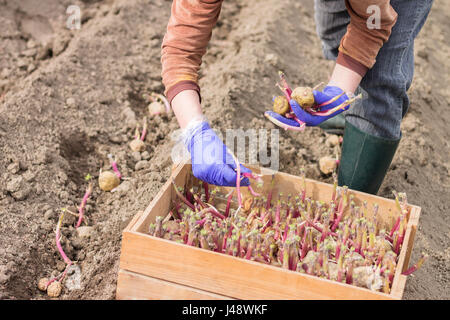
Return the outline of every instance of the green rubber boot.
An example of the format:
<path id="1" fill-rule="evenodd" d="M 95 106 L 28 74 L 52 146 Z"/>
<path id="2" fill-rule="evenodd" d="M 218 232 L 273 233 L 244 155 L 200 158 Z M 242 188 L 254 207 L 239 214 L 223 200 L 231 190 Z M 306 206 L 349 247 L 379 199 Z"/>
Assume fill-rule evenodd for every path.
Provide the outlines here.
<path id="1" fill-rule="evenodd" d="M 346 121 L 343 141 L 342 152 L 338 175 L 338 182 L 339 186 L 347 186 L 351 189 L 373 194 L 377 193 L 389 168 L 399 143 L 400 139 L 396 140 L 392 140 L 378 137 L 365 133 Z"/>
<path id="2" fill-rule="evenodd" d="M 341 135 L 344 133 L 345 124 L 345 120 L 344 113 L 342 113 L 325 121 L 319 125 L 320 128 L 326 132 L 330 134 L 334 134 Z"/>

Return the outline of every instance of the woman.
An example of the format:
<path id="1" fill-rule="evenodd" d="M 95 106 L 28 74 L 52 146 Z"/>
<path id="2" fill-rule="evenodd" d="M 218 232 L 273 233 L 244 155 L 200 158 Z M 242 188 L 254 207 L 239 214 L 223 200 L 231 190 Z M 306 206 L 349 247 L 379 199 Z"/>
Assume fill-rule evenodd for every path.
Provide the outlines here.
<path id="1" fill-rule="evenodd" d="M 322 108 L 323 115 L 312 115 L 304 111 L 293 99 L 289 102 L 297 117 L 309 126 L 316 126 L 350 108 L 326 112 L 347 101 L 358 91 L 365 91 L 366 98 L 346 112 L 344 139 L 338 177 L 338 185 L 346 185 L 353 189 L 375 194 L 383 181 L 401 138 L 400 124 L 409 106 L 407 93 L 412 81 L 414 66 L 414 40 L 425 22 L 432 5 L 432 0 L 315 0 L 315 15 L 318 34 L 322 41 L 325 58 L 337 60 L 330 80 L 324 91 L 314 91 L 315 102 L 333 101 Z M 174 0 L 167 30 L 162 47 L 162 75 L 167 95 L 182 129 L 185 144 L 191 154 L 194 176 L 211 184 L 231 186 L 235 184 L 236 178 L 235 165 L 222 142 L 215 134 L 202 115 L 198 71 L 214 26 L 219 16 L 222 0 Z M 299 125 L 294 121 L 268 111 L 270 117 L 289 125 Z M 248 179 L 242 179 L 242 185 L 249 185 Z M 206 150 L 215 150 L 221 152 L 206 152 Z M 242 166 L 242 171 L 249 171 Z"/>

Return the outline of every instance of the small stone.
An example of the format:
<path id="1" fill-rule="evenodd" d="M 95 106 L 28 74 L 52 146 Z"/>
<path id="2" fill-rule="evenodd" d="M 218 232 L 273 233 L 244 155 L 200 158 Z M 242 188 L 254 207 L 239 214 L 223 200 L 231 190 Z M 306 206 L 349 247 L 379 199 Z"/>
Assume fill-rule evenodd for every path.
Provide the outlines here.
<path id="1" fill-rule="evenodd" d="M 417 55 L 427 61 L 428 61 L 428 54 L 426 50 L 419 50 L 417 53 Z"/>
<path id="2" fill-rule="evenodd" d="M 47 220 L 51 220 L 50 219 L 54 218 L 55 214 L 54 216 L 54 211 L 51 209 L 47 210 L 44 214 L 44 218 Z"/>
<path id="3" fill-rule="evenodd" d="M 417 140 L 417 143 L 420 144 L 418 145 L 422 147 L 425 146 L 426 142 L 424 138 L 423 137 L 419 137 Z"/>
<path id="4" fill-rule="evenodd" d="M 14 162 L 9 165 L 8 164 L 7 170 L 12 173 L 15 174 L 20 171 L 20 166 L 18 162 Z"/>
<path id="5" fill-rule="evenodd" d="M 26 182 L 32 182 L 36 176 L 33 172 L 29 171 L 28 171 L 23 174 L 23 178 L 24 178 Z"/>
<path id="6" fill-rule="evenodd" d="M 277 66 L 279 64 L 278 57 L 274 54 L 267 54 L 265 57 L 265 62 L 266 62 L 272 65 L 273 66 Z"/>
<path id="7" fill-rule="evenodd" d="M 336 159 L 333 158 L 328 156 L 326 156 L 319 159 L 319 167 L 321 172 L 326 175 L 331 173 L 335 170 L 337 166 Z"/>
<path id="8" fill-rule="evenodd" d="M 35 69 L 36 71 L 36 66 L 32 63 L 30 64 L 29 64 L 27 68 L 27 72 L 30 73 L 34 71 Z"/>
<path id="9" fill-rule="evenodd" d="M 64 262 L 60 261 L 59 260 L 56 264 L 56 269 L 61 272 L 63 272 L 65 270 L 66 266 L 66 264 Z"/>
<path id="10" fill-rule="evenodd" d="M 18 164 L 19 162 L 19 167 L 20 169 L 25 171 L 28 170 L 28 165 L 27 163 L 23 161 L 19 161 Z"/>
<path id="11" fill-rule="evenodd" d="M 135 171 L 138 171 L 147 167 L 148 165 L 148 161 L 146 160 L 142 160 L 138 162 L 137 162 L 135 166 Z"/>
<path id="12" fill-rule="evenodd" d="M 70 37 L 67 35 L 58 35 L 60 36 L 56 37 L 53 43 L 52 48 L 53 56 L 57 56 L 61 54 L 67 47 L 70 40 Z"/>
<path id="13" fill-rule="evenodd" d="M 329 147 L 335 147 L 333 146 L 339 145 L 340 141 L 339 136 L 335 135 L 331 135 L 326 139 L 325 144 Z"/>
<path id="14" fill-rule="evenodd" d="M 17 63 L 17 67 L 24 69 L 28 66 L 28 64 L 26 60 L 24 59 L 18 59 Z"/>
<path id="15" fill-rule="evenodd" d="M 53 282 L 48 286 L 47 291 L 48 296 L 53 297 L 59 297 L 60 293 L 61 295 L 62 288 L 61 283 L 57 281 Z"/>
<path id="16" fill-rule="evenodd" d="M 138 162 L 139 161 L 142 159 L 141 154 L 140 152 L 136 151 L 135 152 L 131 152 L 133 153 L 131 154 L 133 159 Z"/>
<path id="17" fill-rule="evenodd" d="M 76 239 L 72 239 L 71 243 L 74 249 L 78 250 L 82 248 L 83 248 L 83 243 L 80 239 L 74 238 Z"/>
<path id="18" fill-rule="evenodd" d="M 37 284 L 39 290 L 42 291 L 46 291 L 47 289 L 47 284 L 49 280 L 48 278 L 41 278 L 40 280 L 39 278 L 38 284 L 38 286 Z"/>
<path id="19" fill-rule="evenodd" d="M 44 46 L 39 48 L 37 53 L 36 58 L 38 60 L 44 60 L 50 57 L 51 53 L 52 53 L 52 49 L 51 48 L 50 43 Z"/>
<path id="20" fill-rule="evenodd" d="M 30 48 L 32 49 L 28 49 L 21 52 L 21 55 L 27 57 L 33 57 L 37 54 L 37 50 L 34 48 Z"/>
<path id="21" fill-rule="evenodd" d="M 71 226 L 75 224 L 78 219 L 79 218 L 72 214 L 70 214 L 69 213 L 64 215 L 64 218 L 62 222 L 64 226 Z M 74 213 L 78 213 L 78 208 L 73 206 L 74 207 L 71 207 L 67 208 L 67 210 Z"/>
<path id="22" fill-rule="evenodd" d="M 26 185 L 24 187 L 19 190 L 19 191 L 12 194 L 12 195 L 16 200 L 20 201 L 25 200 L 32 191 L 33 190 L 30 186 Z"/>
<path id="23" fill-rule="evenodd" d="M 1 74 L 0 72 L 0 77 L 4 79 L 6 79 L 10 77 L 11 71 L 9 69 L 5 68 L 3 68 Z"/>
<path id="24" fill-rule="evenodd" d="M 129 181 L 123 181 L 119 186 L 115 188 L 112 192 L 117 192 L 119 194 L 127 194 L 129 191 L 131 187 L 131 185 Z"/>
<path id="25" fill-rule="evenodd" d="M 90 238 L 93 233 L 94 229 L 93 227 L 89 226 L 81 226 L 76 229 L 77 230 L 77 234 L 79 238 L 83 239 L 84 238 Z"/>
<path id="26" fill-rule="evenodd" d="M 78 252 L 77 255 L 77 260 L 80 261 L 84 260 L 86 258 L 86 254 L 84 250 L 82 250 Z"/>
<path id="27" fill-rule="evenodd" d="M 150 159 L 150 155 L 148 151 L 143 151 L 145 152 L 142 152 L 141 156 L 143 160 L 148 160 Z"/>
<path id="28" fill-rule="evenodd" d="M 64 283 L 66 288 L 70 291 L 74 290 L 81 289 L 81 270 L 79 266 L 77 265 L 71 265 L 68 269 L 67 277 Z"/>
<path id="29" fill-rule="evenodd" d="M 7 191 L 13 193 L 19 191 L 23 185 L 23 179 L 21 176 L 17 176 L 13 178 L 7 183 L 6 189 Z"/>
<path id="30" fill-rule="evenodd" d="M 66 100 L 66 104 L 70 107 L 74 107 L 76 104 L 76 102 L 74 98 L 71 97 Z"/>
<path id="31" fill-rule="evenodd" d="M 0 284 L 6 284 L 10 279 L 10 273 L 8 276 L 7 272 L 9 268 L 7 267 L 9 266 L 3 266 L 3 268 L 0 268 Z M 0 267 L 2 267 L 1 265 Z"/>
<path id="32" fill-rule="evenodd" d="M 127 107 L 123 109 L 122 114 L 125 118 L 125 120 L 127 127 L 132 128 L 136 127 L 137 121 L 135 112 L 129 107 Z"/>
<path id="33" fill-rule="evenodd" d="M 66 191 L 65 190 L 61 190 L 59 193 L 59 198 L 62 200 L 68 200 L 70 198 L 70 194 Z"/>
<path id="34" fill-rule="evenodd" d="M 36 42 L 32 39 L 31 39 L 27 41 L 26 45 L 28 49 L 35 48 L 36 46 Z"/>

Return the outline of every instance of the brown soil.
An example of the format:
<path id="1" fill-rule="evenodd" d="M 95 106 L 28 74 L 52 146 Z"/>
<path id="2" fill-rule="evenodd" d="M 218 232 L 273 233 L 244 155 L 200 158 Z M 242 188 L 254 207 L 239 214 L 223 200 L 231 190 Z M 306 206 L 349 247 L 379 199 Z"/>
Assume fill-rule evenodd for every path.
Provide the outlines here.
<path id="1" fill-rule="evenodd" d="M 146 207 L 170 175 L 171 167 L 170 151 L 172 144 L 169 135 L 178 125 L 172 115 L 152 119 L 146 143 L 147 153 L 133 155 L 128 148 L 137 121 L 142 121 L 148 102 L 141 97 L 145 93 L 163 90 L 160 77 L 160 46 L 170 12 L 170 1 L 154 0 L 68 1 L 63 0 L 17 1 L 0 0 L 0 53 L 0 299 L 48 299 L 37 288 L 37 279 L 55 274 L 62 262 L 54 244 L 54 231 L 61 208 L 79 205 L 86 186 L 83 178 L 88 172 L 97 177 L 100 168 L 109 169 L 107 154 L 113 153 L 125 178 L 118 192 L 105 194 L 96 187 L 87 207 L 88 223 L 92 228 L 89 240 L 79 238 L 73 226 L 75 217 L 66 216 L 62 232 L 63 246 L 71 259 L 76 260 L 81 268 L 81 290 L 63 290 L 62 299 L 114 299 L 122 230 L 136 213 Z M 257 1 L 226 0 L 203 65 L 201 82 L 205 113 L 215 128 L 275 128 L 263 116 L 263 111 L 271 108 L 271 95 L 277 94 L 274 84 L 279 69 L 283 69 L 292 83 L 300 86 L 312 86 L 328 78 L 333 63 L 323 60 L 314 24 L 312 1 L 276 0 Z M 450 233 L 449 197 L 450 191 L 450 132 L 446 120 L 450 118 L 450 92 L 447 85 L 449 80 L 450 43 L 446 37 L 450 22 L 450 4 L 438 1 L 416 43 L 416 75 L 410 92 L 411 108 L 403 123 L 403 138 L 390 170 L 380 191 L 381 196 L 392 197 L 392 190 L 405 191 L 410 202 L 423 208 L 412 259 L 416 260 L 423 250 L 431 256 L 422 269 L 408 279 L 405 295 L 406 299 L 449 299 Z M 315 127 L 302 133 L 282 132 L 280 138 L 281 171 L 298 174 L 301 166 L 306 166 L 308 177 L 329 182 L 332 178 L 320 174 L 318 163 L 320 156 L 334 156 L 334 150 L 325 145 L 327 135 Z M 81 30 L 70 31 L 65 28 L 65 10 L 69 4 L 77 4 L 82 8 L 83 22 Z M 297 25 L 288 23 L 302 17 Z"/>

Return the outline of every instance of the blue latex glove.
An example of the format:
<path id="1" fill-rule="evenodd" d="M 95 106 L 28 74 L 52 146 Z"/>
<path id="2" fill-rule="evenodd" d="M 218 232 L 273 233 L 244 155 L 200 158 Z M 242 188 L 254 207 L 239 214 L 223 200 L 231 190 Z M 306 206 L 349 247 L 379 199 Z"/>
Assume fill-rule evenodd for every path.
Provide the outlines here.
<path id="1" fill-rule="evenodd" d="M 346 104 L 344 103 L 350 99 L 339 87 L 333 86 L 326 86 L 322 92 L 315 90 L 313 92 L 316 104 L 319 106 L 317 111 L 312 114 L 302 109 L 298 103 L 293 99 L 290 100 L 291 108 L 298 119 L 306 123 L 307 126 L 316 126 L 329 119 L 341 113 L 349 108 L 350 104 Z M 266 111 L 266 114 L 275 120 L 291 127 L 300 127 L 299 123 L 295 120 L 284 117 L 272 111 Z"/>
<path id="2" fill-rule="evenodd" d="M 192 137 L 187 141 L 186 146 L 191 155 L 192 169 L 195 177 L 210 184 L 221 186 L 236 186 L 236 182 L 237 174 L 235 170 L 236 166 L 232 156 L 227 152 L 227 148 L 211 128 L 207 122 L 201 122 L 193 131 Z M 249 186 L 250 182 L 248 178 L 241 179 L 241 186 Z M 241 174 L 244 172 L 251 173 L 251 170 L 240 165 Z"/>

